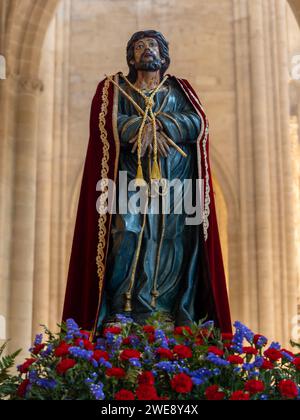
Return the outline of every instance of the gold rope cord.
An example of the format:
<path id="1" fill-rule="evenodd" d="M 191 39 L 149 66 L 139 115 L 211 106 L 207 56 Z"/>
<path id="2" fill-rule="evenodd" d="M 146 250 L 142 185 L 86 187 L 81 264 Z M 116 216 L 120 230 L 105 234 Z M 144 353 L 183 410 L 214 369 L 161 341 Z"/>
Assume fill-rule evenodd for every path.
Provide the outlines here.
<path id="1" fill-rule="evenodd" d="M 144 117 L 145 113 L 129 94 L 113 80 L 110 76 L 106 76 L 123 94 L 133 105 L 136 109 L 141 115 L 143 117 Z M 168 143 L 178 151 L 182 156 L 186 158 L 187 154 L 171 139 L 162 131 L 161 132 L 161 133 Z M 160 109 L 157 113 L 152 113 L 155 118 L 160 112 L 161 114 Z M 148 118 L 151 123 L 151 119 L 150 116 L 147 116 L 147 120 Z M 133 87 L 134 91 L 137 88 Z"/>
<path id="2" fill-rule="evenodd" d="M 142 134 L 149 114 L 152 121 L 154 141 L 153 150 L 153 165 L 151 173 L 151 180 L 161 180 L 161 175 L 157 160 L 157 142 L 156 121 L 152 109 L 154 105 L 154 98 L 156 94 L 160 88 L 165 82 L 169 78 L 166 75 L 163 79 L 150 95 L 149 97 L 146 95 L 139 89 L 130 82 L 122 73 L 121 77 L 125 80 L 128 85 L 142 96 L 144 100 L 146 108 L 144 112 L 143 120 L 140 129 L 139 128 L 137 143 L 138 141 L 138 166 L 136 178 L 136 185 L 139 186 L 144 185 L 145 182 L 142 171 L 141 156 L 142 138 Z"/>
<path id="3" fill-rule="evenodd" d="M 132 310 L 132 292 L 134 287 L 135 281 L 135 277 L 137 265 L 140 253 L 143 236 L 146 223 L 146 211 L 148 204 L 149 187 L 147 183 L 146 182 L 145 186 L 147 189 L 147 197 L 144 210 L 143 221 L 139 235 L 137 248 L 135 253 L 133 266 L 130 280 L 129 287 L 126 293 L 125 294 L 125 307 L 124 311 L 127 312 L 131 312 Z M 149 160 L 150 158 L 150 150 L 149 152 Z"/>

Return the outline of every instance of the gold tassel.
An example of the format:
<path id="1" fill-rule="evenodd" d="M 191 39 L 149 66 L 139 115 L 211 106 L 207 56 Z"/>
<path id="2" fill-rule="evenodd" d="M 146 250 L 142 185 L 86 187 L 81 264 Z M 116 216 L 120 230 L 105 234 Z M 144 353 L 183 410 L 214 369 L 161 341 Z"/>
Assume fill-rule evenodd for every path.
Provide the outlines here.
<path id="1" fill-rule="evenodd" d="M 151 307 L 156 308 L 156 301 L 159 296 L 159 292 L 156 290 L 154 290 L 151 292 L 152 296 L 151 303 Z"/>
<path id="2" fill-rule="evenodd" d="M 160 180 L 161 178 L 161 174 L 159 166 L 157 160 L 155 159 L 153 163 L 151 174 L 151 179 L 154 180 Z"/>
<path id="3" fill-rule="evenodd" d="M 143 172 L 141 163 L 138 163 L 137 173 L 136 176 L 135 181 L 135 185 L 141 187 L 145 185 L 146 183 L 146 182 L 143 176 Z"/>
<path id="4" fill-rule="evenodd" d="M 126 312 L 130 312 L 132 311 L 131 298 L 131 294 L 130 292 L 126 292 L 125 295 L 125 299 L 126 299 L 124 311 Z"/>

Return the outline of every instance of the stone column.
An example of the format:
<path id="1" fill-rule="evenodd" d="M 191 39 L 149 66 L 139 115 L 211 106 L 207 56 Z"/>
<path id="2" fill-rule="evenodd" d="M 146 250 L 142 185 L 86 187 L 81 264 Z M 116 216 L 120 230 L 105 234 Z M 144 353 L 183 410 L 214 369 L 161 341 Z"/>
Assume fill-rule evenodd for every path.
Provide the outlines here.
<path id="1" fill-rule="evenodd" d="M 35 248 L 34 280 L 33 303 L 33 335 L 41 331 L 40 323 L 49 326 L 50 296 L 50 262 L 51 234 L 52 180 L 52 170 L 53 126 L 53 121 L 54 105 L 53 101 L 55 89 L 54 79 L 55 73 L 55 20 L 53 20 L 49 28 L 44 42 L 40 68 L 40 76 L 43 80 L 45 87 L 39 102 L 38 135 L 37 158 L 37 183 Z"/>
<path id="2" fill-rule="evenodd" d="M 0 135 L 0 239 L 1 237 L 0 246 L 0 315 L 8 318 L 10 278 L 9 274 L 10 266 L 10 252 L 13 200 L 14 150 L 15 132 L 15 100 L 17 91 L 18 79 L 11 74 L 9 74 L 6 80 L 0 81 L 0 110 L 1 114 Z"/>
<path id="3" fill-rule="evenodd" d="M 283 204 L 283 218 L 281 222 L 284 227 L 285 235 L 287 283 L 284 289 L 284 297 L 287 301 L 288 308 L 284 328 L 290 335 L 297 312 L 297 285 L 296 250 L 296 231 L 295 226 L 296 222 L 295 211 L 295 205 L 293 189 L 292 156 L 292 146 L 289 135 L 289 93 L 288 89 L 289 77 L 287 31 L 286 1 L 282 0 L 275 1 L 276 13 L 276 27 L 278 38 L 278 77 L 280 97 L 280 116 L 281 138 L 281 157 L 283 176 L 283 192 L 282 196 Z"/>
<path id="4" fill-rule="evenodd" d="M 236 241 L 235 254 L 231 256 L 231 265 L 232 269 L 231 280 L 231 296 L 233 317 L 246 323 L 258 331 L 258 300 L 256 254 L 255 219 L 254 182 L 253 151 L 252 116 L 251 112 L 252 104 L 251 79 L 250 69 L 249 22 L 248 0 L 234 0 L 235 50 L 236 82 L 236 107 L 238 160 L 239 170 L 237 176 L 239 180 L 239 219 L 235 221 Z"/>
<path id="5" fill-rule="evenodd" d="M 13 219 L 11 247 L 10 288 L 10 304 L 9 335 L 12 339 L 10 349 L 14 349 L 30 345 L 31 340 L 32 324 L 33 280 L 34 262 L 36 187 L 37 141 L 37 124 L 39 95 L 42 88 L 41 80 L 27 79 L 21 78 L 19 84 L 19 94 L 17 100 L 18 105 L 16 118 L 17 126 L 15 143 L 14 182 L 13 191 L 14 197 L 12 221 Z"/>

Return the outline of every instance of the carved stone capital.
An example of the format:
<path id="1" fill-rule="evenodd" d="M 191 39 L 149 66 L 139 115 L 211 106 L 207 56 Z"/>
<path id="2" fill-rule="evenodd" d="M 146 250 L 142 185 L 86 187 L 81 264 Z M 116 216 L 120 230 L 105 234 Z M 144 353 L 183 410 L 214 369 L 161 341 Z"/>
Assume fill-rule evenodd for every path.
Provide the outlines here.
<path id="1" fill-rule="evenodd" d="M 43 92 L 44 88 L 44 84 L 43 83 L 40 79 L 28 76 L 23 76 L 17 73 L 13 73 L 8 70 L 7 75 L 7 79 L 11 79 L 15 81 L 18 85 L 18 89 L 19 88 L 21 92 L 26 93 Z"/>

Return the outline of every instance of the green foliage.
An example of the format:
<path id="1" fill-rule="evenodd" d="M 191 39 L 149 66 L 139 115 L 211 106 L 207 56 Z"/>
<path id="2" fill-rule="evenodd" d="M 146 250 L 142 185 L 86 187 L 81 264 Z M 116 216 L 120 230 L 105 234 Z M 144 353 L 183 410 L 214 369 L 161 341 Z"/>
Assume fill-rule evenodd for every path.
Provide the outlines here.
<path id="1" fill-rule="evenodd" d="M 14 366 L 16 357 L 20 354 L 21 350 L 19 350 L 10 355 L 4 356 L 4 352 L 7 346 L 7 342 L 0 347 L 0 399 L 8 395 L 16 392 L 17 385 L 19 380 L 11 375 L 10 371 Z"/>

